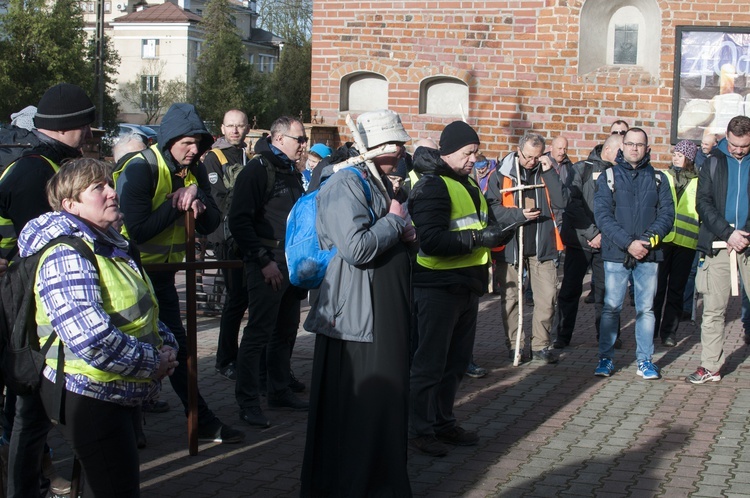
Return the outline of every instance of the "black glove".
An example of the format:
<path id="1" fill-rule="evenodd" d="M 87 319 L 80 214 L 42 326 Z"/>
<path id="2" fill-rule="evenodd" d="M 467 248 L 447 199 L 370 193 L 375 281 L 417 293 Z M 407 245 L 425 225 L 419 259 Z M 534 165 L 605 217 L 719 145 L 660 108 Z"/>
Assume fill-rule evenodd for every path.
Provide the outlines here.
<path id="1" fill-rule="evenodd" d="M 647 248 L 651 249 L 657 247 L 661 240 L 660 239 L 659 235 L 650 231 L 646 231 L 641 238 L 641 239 L 648 242 Z"/>
<path id="2" fill-rule="evenodd" d="M 626 269 L 631 270 L 635 268 L 638 261 L 636 258 L 631 255 L 631 254 L 627 253 L 625 256 L 625 259 L 623 264 Z"/>
<path id="3" fill-rule="evenodd" d="M 504 231 L 503 228 L 498 225 L 492 225 L 482 230 L 473 231 L 474 247 L 482 247 L 493 248 L 504 245 L 506 243 L 513 237 L 515 231 L 511 230 Z"/>

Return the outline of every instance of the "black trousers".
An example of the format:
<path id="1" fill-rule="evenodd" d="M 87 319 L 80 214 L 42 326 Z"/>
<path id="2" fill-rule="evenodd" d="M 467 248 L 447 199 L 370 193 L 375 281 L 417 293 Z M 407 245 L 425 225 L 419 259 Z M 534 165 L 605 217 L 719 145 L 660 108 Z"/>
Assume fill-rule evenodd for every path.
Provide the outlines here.
<path id="1" fill-rule="evenodd" d="M 410 396 L 409 407 L 410 437 L 434 434 L 450 430 L 457 424 L 453 409 L 456 395 L 472 354 L 476 330 L 478 310 L 478 297 L 467 290 L 456 294 L 443 288 L 415 287 L 413 293 L 418 309 L 419 342 L 413 359 L 410 376 Z"/>
<path id="2" fill-rule="evenodd" d="M 232 363 L 236 362 L 238 351 L 238 340 L 241 324 L 248 306 L 248 296 L 243 267 L 237 268 L 222 269 L 227 295 L 222 311 L 215 365 L 217 369 L 222 369 Z"/>
<path id="3" fill-rule="evenodd" d="M 281 288 L 275 291 L 265 282 L 259 266 L 253 263 L 245 263 L 249 309 L 248 323 L 243 332 L 236 364 L 237 370 L 237 378 L 235 386 L 235 396 L 241 410 L 260 405 L 261 373 L 261 358 L 265 356 L 267 372 L 267 390 L 269 399 L 282 397 L 288 393 L 290 380 L 290 359 L 292 347 L 300 321 L 300 290 L 289 283 L 285 268 L 280 268 L 285 275 Z"/>
<path id="4" fill-rule="evenodd" d="M 662 340 L 669 336 L 675 337 L 683 309 L 683 301 L 684 292 L 690 273 L 696 250 L 669 243 L 665 243 L 662 247 L 664 259 L 659 265 L 658 283 L 653 305 L 655 318 L 654 337 L 658 333 Z"/>
<path id="5" fill-rule="evenodd" d="M 576 324 L 579 302 L 583 289 L 583 280 L 590 265 L 592 269 L 592 280 L 594 284 L 595 325 L 598 336 L 605 289 L 603 260 L 600 252 L 593 253 L 572 246 L 568 246 L 565 253 L 562 284 L 558 296 L 558 315 L 556 337 L 569 345 Z"/>
<path id="6" fill-rule="evenodd" d="M 137 409 L 64 391 L 62 403 L 62 419 L 57 426 L 79 460 L 85 476 L 84 483 L 84 497 L 89 498 L 136 498 L 140 496 L 139 487 L 139 460 L 135 432 L 132 422 L 133 412 Z M 43 378 L 40 394 L 45 409 L 50 416 L 56 394 L 54 384 Z"/>

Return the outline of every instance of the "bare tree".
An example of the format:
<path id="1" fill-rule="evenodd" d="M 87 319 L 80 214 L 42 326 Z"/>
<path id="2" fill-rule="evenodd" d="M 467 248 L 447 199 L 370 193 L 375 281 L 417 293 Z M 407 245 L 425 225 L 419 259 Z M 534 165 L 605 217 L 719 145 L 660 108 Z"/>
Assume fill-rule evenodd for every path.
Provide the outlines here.
<path id="1" fill-rule="evenodd" d="M 284 39 L 285 43 L 297 46 L 302 46 L 311 39 L 312 21 L 312 0 L 261 0 L 257 2 L 259 18 L 258 22 L 260 27 L 275 34 Z"/>
<path id="2" fill-rule="evenodd" d="M 123 101 L 127 103 L 130 107 L 138 109 L 146 115 L 146 124 L 153 124 L 173 103 L 186 101 L 187 95 L 187 84 L 183 81 L 178 79 L 164 80 L 163 74 L 166 61 L 150 60 L 141 70 L 134 79 L 120 86 L 120 94 Z"/>

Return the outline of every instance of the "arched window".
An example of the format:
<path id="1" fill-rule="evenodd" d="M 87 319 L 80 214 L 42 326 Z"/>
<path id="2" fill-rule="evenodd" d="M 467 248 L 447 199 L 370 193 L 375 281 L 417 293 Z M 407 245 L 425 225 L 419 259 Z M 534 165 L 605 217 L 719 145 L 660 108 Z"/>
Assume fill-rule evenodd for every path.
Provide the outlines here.
<path id="1" fill-rule="evenodd" d="M 340 111 L 354 111 L 361 112 L 388 108 L 388 81 L 381 74 L 366 72 L 358 72 L 345 76 L 341 81 L 340 96 Z"/>
<path id="2" fill-rule="evenodd" d="M 604 66 L 640 66 L 656 78 L 659 74 L 660 50 L 653 50 L 661 45 L 661 12 L 655 0 L 613 0 L 605 2 L 594 0 L 587 0 L 581 10 L 579 34 L 579 74 L 585 74 L 596 70 Z"/>
<path id="3" fill-rule="evenodd" d="M 442 116 L 452 116 L 459 117 L 468 114 L 469 92 L 469 88 L 467 84 L 456 78 L 441 76 L 423 80 L 420 86 L 419 105 L 419 110 L 420 114 L 426 114 Z"/>

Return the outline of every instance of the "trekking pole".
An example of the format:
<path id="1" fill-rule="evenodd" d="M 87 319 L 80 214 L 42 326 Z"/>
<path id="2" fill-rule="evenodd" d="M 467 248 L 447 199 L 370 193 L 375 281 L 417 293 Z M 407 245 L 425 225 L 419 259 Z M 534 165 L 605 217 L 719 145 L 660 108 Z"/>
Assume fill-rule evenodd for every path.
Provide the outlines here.
<path id="1" fill-rule="evenodd" d="M 518 227 L 518 240 L 517 249 L 518 265 L 517 286 L 518 314 L 517 335 L 516 339 L 513 366 L 518 366 L 520 362 L 521 356 L 520 350 L 522 344 L 521 340 L 523 333 L 523 272 L 524 264 L 523 253 L 524 225 Z M 517 160 L 516 167 L 517 180 L 520 185 L 521 180 L 520 168 Z M 519 205 L 523 207 L 523 196 L 519 196 Z M 524 190 L 520 188 L 516 188 L 520 193 Z"/>
<path id="2" fill-rule="evenodd" d="M 518 366 L 521 358 L 520 350 L 521 346 L 521 340 L 523 333 L 523 270 L 524 266 L 523 259 L 523 236 L 524 228 L 522 224 L 518 229 L 518 274 L 517 278 L 518 306 L 518 312 L 517 335 L 516 339 L 513 366 Z"/>
<path id="3" fill-rule="evenodd" d="M 391 199 L 389 196 L 375 164 L 368 158 L 365 162 L 376 185 L 389 203 Z M 346 122 L 352 133 L 353 138 L 358 150 L 365 153 L 367 149 L 357 127 L 349 114 L 346 117 Z"/>

